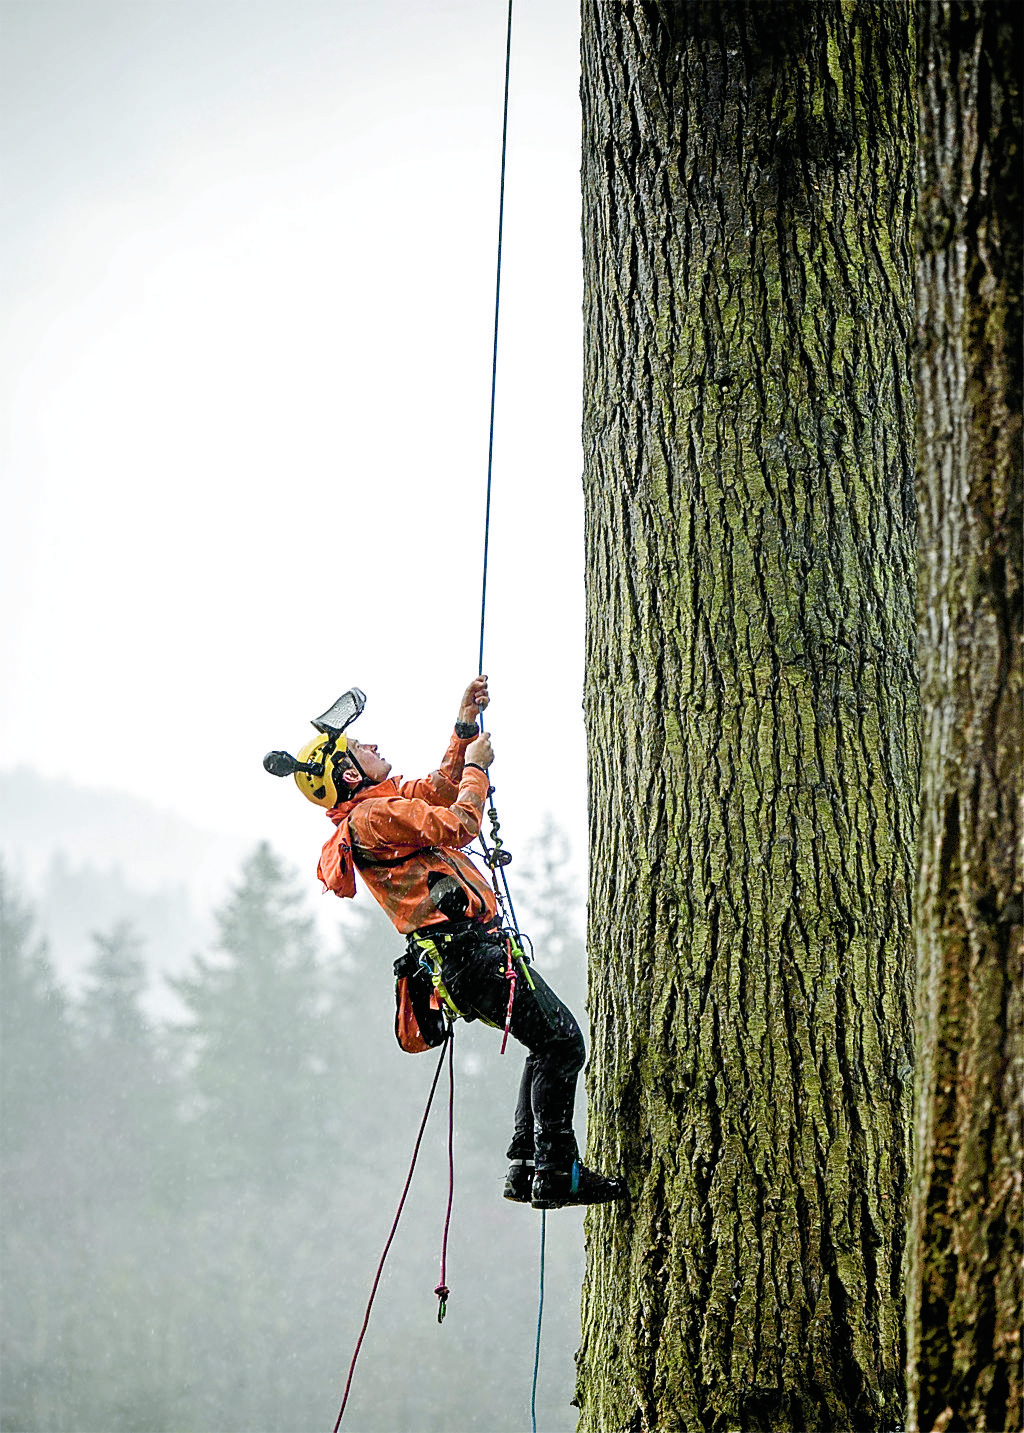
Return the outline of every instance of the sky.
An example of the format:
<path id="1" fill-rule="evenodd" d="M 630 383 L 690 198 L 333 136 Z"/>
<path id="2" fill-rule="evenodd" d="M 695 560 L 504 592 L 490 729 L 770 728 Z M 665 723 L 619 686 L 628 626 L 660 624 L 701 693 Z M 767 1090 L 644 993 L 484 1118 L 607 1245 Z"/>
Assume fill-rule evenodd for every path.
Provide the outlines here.
<path id="1" fill-rule="evenodd" d="M 145 797 L 207 829 L 271 842 L 307 866 L 328 833 L 322 814 L 260 765 L 268 748 L 296 749 L 314 732 L 308 722 L 354 683 L 369 696 L 356 736 L 377 742 L 398 773 L 420 775 L 438 763 L 464 686 L 476 670 L 479 636 L 506 10 L 497 0 L 0 0 L 0 282 L 3 523 L 0 554 L 0 771 L 28 767 L 81 784 Z M 575 0 L 515 0 L 491 530 L 484 668 L 491 678 L 496 800 L 512 851 L 554 813 L 583 861 L 587 811 L 581 698 L 583 635 L 578 11 Z"/>

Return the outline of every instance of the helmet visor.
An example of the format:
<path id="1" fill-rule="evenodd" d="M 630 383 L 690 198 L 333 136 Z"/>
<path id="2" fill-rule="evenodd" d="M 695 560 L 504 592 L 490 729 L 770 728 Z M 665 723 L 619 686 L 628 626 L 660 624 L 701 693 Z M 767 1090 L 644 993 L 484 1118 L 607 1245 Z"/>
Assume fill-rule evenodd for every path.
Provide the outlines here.
<path id="1" fill-rule="evenodd" d="M 366 695 L 359 689 L 354 687 L 342 695 L 332 706 L 319 717 L 311 721 L 314 728 L 321 733 L 338 735 L 346 729 L 363 711 L 366 701 Z"/>

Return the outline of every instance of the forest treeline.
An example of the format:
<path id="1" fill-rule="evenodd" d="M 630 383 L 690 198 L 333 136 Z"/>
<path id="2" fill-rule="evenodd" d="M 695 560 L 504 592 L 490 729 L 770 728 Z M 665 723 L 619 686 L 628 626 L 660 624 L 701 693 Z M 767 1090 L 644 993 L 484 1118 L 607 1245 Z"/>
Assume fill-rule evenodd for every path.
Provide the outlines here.
<path id="1" fill-rule="evenodd" d="M 55 978 L 29 903 L 0 870 L 0 952 L 2 983 L 3 1379 L 0 1425 L 5 1433 L 249 1433 L 332 1427 L 376 1263 L 394 1214 L 433 1070 L 434 1056 L 408 1057 L 394 1043 L 391 964 L 402 945 L 377 912 L 358 905 L 327 952 L 297 879 L 266 844 L 254 849 L 218 916 L 216 946 L 171 980 L 180 1015 L 157 1025 L 142 1013 L 148 970 L 140 939 L 125 921 L 95 935 L 93 959 L 79 994 L 72 998 Z M 437 1100 L 411 1195 L 374 1310 L 345 1423 L 353 1430 L 520 1428 L 528 1414 L 537 1300 L 538 1219 L 501 1199 L 505 1149 L 521 1064 L 515 1052 L 501 1061 L 494 1032 L 460 1024 L 456 1046 L 456 1186 L 447 1275 L 452 1290 L 447 1321 L 437 1328 L 435 1294 L 447 1181 L 444 1114 Z M 551 1433 L 576 1424 L 569 1402 L 582 1264 L 581 1215 L 568 1211 L 549 1226 L 545 1353 L 537 1402 Z M 568 998 L 581 1006 L 582 944 L 563 867 L 564 837 L 549 828 L 520 884 L 536 946 Z"/>

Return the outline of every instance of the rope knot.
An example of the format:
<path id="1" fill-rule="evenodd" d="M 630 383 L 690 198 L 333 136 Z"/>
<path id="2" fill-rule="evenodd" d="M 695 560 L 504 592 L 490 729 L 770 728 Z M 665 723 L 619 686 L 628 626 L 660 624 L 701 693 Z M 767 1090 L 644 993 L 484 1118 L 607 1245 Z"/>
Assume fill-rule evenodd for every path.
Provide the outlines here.
<path id="1" fill-rule="evenodd" d="M 447 1301 L 450 1291 L 447 1286 L 442 1283 L 433 1290 L 440 1300 L 438 1308 L 437 1319 L 438 1324 L 442 1324 L 446 1313 Z"/>

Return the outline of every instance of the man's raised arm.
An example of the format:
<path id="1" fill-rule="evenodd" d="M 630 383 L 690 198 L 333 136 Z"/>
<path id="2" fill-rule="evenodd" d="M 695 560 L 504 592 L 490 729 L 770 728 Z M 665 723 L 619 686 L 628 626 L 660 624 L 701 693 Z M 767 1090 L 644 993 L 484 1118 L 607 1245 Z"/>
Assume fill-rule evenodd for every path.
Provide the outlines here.
<path id="1" fill-rule="evenodd" d="M 440 766 L 427 777 L 401 783 L 401 796 L 423 800 L 433 805 L 451 806 L 457 798 L 468 746 L 479 734 L 477 725 L 479 714 L 489 704 L 488 681 L 486 675 L 480 675 L 471 681 L 463 694 L 452 737 Z"/>

